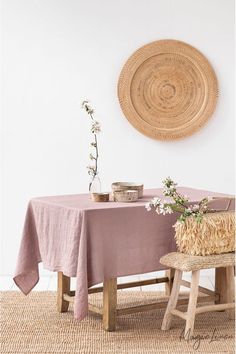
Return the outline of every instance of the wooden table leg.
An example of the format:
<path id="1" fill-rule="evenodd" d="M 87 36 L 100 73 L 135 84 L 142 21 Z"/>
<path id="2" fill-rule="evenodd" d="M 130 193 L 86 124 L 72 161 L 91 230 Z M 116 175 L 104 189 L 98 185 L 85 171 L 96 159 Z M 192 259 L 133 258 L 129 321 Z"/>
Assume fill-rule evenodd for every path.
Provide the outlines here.
<path id="1" fill-rule="evenodd" d="M 63 294 L 69 294 L 70 292 L 70 277 L 65 276 L 62 272 L 58 272 L 57 294 L 57 306 L 58 312 L 68 312 L 69 302 L 64 300 L 63 298 Z"/>
<path id="2" fill-rule="evenodd" d="M 115 331 L 116 327 L 116 317 L 117 297 L 117 278 L 113 278 L 108 280 L 104 280 L 103 287 L 103 325 L 105 330 L 108 331 Z"/>
<path id="3" fill-rule="evenodd" d="M 215 271 L 215 292 L 220 295 L 219 296 L 219 300 L 214 303 L 219 304 L 232 303 L 234 300 L 234 290 L 235 286 L 234 281 L 234 267 L 222 267 L 220 268 L 216 268 Z M 227 310 L 227 312 L 229 316 L 229 318 L 234 318 L 234 310 Z"/>
<path id="4" fill-rule="evenodd" d="M 173 284 L 174 277 L 175 273 L 175 269 L 171 268 L 165 271 L 165 276 L 169 278 L 169 281 L 165 283 L 165 295 L 170 296 Z"/>
<path id="5" fill-rule="evenodd" d="M 226 302 L 229 303 L 233 303 L 235 300 L 235 286 L 234 271 L 234 267 L 232 266 L 230 267 L 226 267 L 226 281 L 227 285 L 226 294 Z M 225 311 L 227 312 L 229 318 L 231 319 L 235 319 L 235 309 L 230 309 Z"/>
<path id="6" fill-rule="evenodd" d="M 225 268 L 221 267 L 223 268 L 215 268 L 215 291 L 218 295 L 219 293 L 219 300 L 217 300 L 216 299 L 215 304 L 225 303 L 226 299 L 225 298 L 226 278 L 226 273 Z"/>

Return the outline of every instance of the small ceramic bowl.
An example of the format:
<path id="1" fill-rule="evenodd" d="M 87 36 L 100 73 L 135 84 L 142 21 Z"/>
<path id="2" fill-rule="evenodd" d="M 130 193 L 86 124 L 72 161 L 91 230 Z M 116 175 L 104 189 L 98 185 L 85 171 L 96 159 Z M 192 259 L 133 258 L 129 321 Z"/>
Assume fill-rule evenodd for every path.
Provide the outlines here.
<path id="1" fill-rule="evenodd" d="M 108 202 L 109 200 L 109 193 L 107 192 L 103 193 L 91 193 L 91 197 L 92 201 L 97 202 Z"/>
<path id="2" fill-rule="evenodd" d="M 112 183 L 112 188 L 113 194 L 115 191 L 128 190 L 137 190 L 138 192 L 138 198 L 142 198 L 143 196 L 143 184 L 141 184 L 133 182 L 116 182 Z"/>
<path id="3" fill-rule="evenodd" d="M 114 201 L 117 202 L 134 202 L 138 200 L 138 191 L 136 190 L 122 190 L 118 191 L 114 191 L 113 196 L 114 194 Z"/>

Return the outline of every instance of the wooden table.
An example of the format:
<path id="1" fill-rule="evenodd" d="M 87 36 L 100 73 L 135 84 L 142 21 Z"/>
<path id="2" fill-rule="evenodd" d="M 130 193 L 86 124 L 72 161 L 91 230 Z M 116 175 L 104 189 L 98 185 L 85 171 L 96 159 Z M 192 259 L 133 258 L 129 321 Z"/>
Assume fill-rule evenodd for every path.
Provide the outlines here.
<path id="1" fill-rule="evenodd" d="M 103 322 L 103 326 L 106 331 L 115 331 L 116 327 L 116 322 L 117 316 L 159 309 L 166 308 L 168 299 L 154 303 L 118 309 L 117 306 L 117 290 L 143 286 L 161 283 L 165 283 L 165 294 L 169 295 L 172 288 L 174 273 L 174 269 L 170 269 L 165 272 L 164 277 L 132 282 L 121 284 L 117 284 L 117 278 L 113 278 L 108 280 L 104 280 L 102 287 L 96 287 L 88 289 L 89 294 L 103 292 L 103 306 L 99 307 L 89 304 L 89 311 L 96 313 L 102 316 Z M 216 303 L 224 303 L 225 294 L 227 290 L 222 279 L 224 279 L 224 268 L 217 268 L 215 274 L 215 291 L 203 287 L 199 287 L 199 293 L 204 294 L 198 297 L 198 303 L 214 301 Z M 68 312 L 69 303 L 73 303 L 75 292 L 70 289 L 70 278 L 66 276 L 61 272 L 58 272 L 57 308 L 59 312 Z M 188 304 L 188 295 L 178 301 L 178 306 Z M 183 280 L 181 284 L 186 287 L 190 287 L 190 283 Z"/>
<path id="2" fill-rule="evenodd" d="M 35 198 L 30 201 L 27 210 L 14 281 L 24 294 L 28 294 L 32 290 L 39 280 L 39 269 L 38 264 L 42 261 L 45 269 L 58 272 L 58 311 L 63 312 L 68 310 L 69 303 L 74 301 L 74 316 L 79 322 L 87 316 L 89 310 L 102 315 L 105 329 L 109 331 L 115 330 L 116 316 L 166 307 L 166 302 L 162 298 L 158 303 L 128 308 L 117 308 L 117 290 L 127 288 L 162 283 L 166 283 L 166 293 L 170 293 L 173 277 L 173 271 L 169 270 L 164 277 L 125 284 L 117 284 L 117 278 L 133 274 L 143 274 L 166 269 L 159 263 L 159 259 L 165 254 L 176 250 L 173 225 L 176 221 L 177 215 L 173 213 L 166 216 L 158 215 L 154 212 L 147 212 L 144 205 L 155 196 L 162 196 L 162 189 L 144 190 L 144 197 L 135 203 L 93 203 L 88 194 L 63 196 L 54 196 Z M 227 195 L 184 187 L 179 187 L 180 192 L 189 196 L 189 203 L 195 203 L 207 195 L 218 198 L 215 202 L 215 208 L 221 208 L 222 197 Z M 224 278 L 223 270 L 218 270 L 216 276 L 216 294 L 202 288 L 202 292 L 210 296 L 212 301 L 220 301 L 224 296 L 224 291 L 222 279 Z M 88 294 L 103 292 L 103 307 L 99 308 L 88 303 Z M 70 277 L 76 277 L 76 291 L 70 290 Z M 186 304 L 188 299 L 181 299 L 180 304 Z M 103 282 L 103 287 L 92 287 Z M 200 301 L 210 300 L 205 297 Z"/>

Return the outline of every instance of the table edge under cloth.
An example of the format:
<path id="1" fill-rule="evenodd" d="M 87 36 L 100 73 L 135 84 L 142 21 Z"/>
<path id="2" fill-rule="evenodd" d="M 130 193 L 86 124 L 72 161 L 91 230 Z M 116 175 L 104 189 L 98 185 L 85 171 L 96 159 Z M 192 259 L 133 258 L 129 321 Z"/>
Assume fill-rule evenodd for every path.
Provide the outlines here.
<path id="1" fill-rule="evenodd" d="M 26 295 L 32 290 L 39 280 L 39 271 L 38 264 L 42 262 L 45 269 L 52 271 L 63 272 L 63 274 L 69 277 L 76 276 L 77 280 L 75 296 L 74 311 L 74 317 L 81 321 L 88 313 L 88 288 L 101 282 L 108 277 L 105 273 L 101 278 L 96 278 L 96 281 L 88 279 L 86 259 L 87 247 L 86 227 L 87 217 L 90 213 L 96 210 L 96 212 L 101 211 L 110 210 L 108 203 L 100 203 L 99 208 L 94 203 L 94 209 L 88 208 L 80 209 L 72 207 L 66 207 L 59 203 L 50 203 L 50 197 L 42 197 L 32 199 L 29 203 L 27 211 L 16 269 L 14 281 L 21 291 Z M 61 209 L 65 208 L 71 212 L 77 213 L 78 223 L 79 244 L 77 264 L 76 268 L 65 267 L 64 264 L 55 265 L 43 260 L 40 250 L 40 245 L 37 228 L 37 221 L 35 215 L 34 206 L 38 203 Z M 114 209 L 127 211 L 131 208 L 144 208 L 146 201 L 144 192 L 144 199 L 137 204 L 135 203 L 131 204 L 125 203 Z M 179 189 L 187 189 L 191 191 L 205 193 L 205 195 L 213 195 L 218 197 L 230 196 L 227 194 L 218 193 L 183 187 Z M 110 274 L 109 278 L 140 274 L 134 270 L 121 273 Z M 167 268 L 163 266 L 159 262 L 158 270 L 156 265 L 151 269 L 150 267 L 141 273 L 145 273 L 162 270 Z M 160 193 L 161 189 L 147 190 L 145 192 L 153 192 L 154 195 Z M 173 237 L 173 242 L 171 245 L 171 251 L 175 250 L 175 242 Z M 201 199 L 190 201 L 194 203 Z M 84 272 L 78 272 L 81 268 Z M 162 217 L 168 219 L 166 216 L 160 216 Z M 106 204 L 104 207 L 100 204 Z M 44 198 L 48 199 L 44 202 Z"/>

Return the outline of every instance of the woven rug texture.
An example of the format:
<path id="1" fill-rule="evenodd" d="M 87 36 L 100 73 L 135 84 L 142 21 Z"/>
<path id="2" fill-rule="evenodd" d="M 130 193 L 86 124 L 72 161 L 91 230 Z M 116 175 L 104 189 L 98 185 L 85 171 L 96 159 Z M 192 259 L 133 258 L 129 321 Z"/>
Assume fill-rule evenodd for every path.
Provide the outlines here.
<path id="1" fill-rule="evenodd" d="M 32 292 L 28 297 L 16 291 L 1 292 L 1 353 L 7 353 L 22 354 L 26 353 L 41 354 L 72 354 L 76 353 L 85 354 L 108 354 L 112 353 L 127 354 L 154 354 L 161 353 L 165 354 L 184 353 L 216 353 L 220 354 L 227 353 L 234 353 L 235 349 L 234 332 L 234 321 L 228 319 L 225 312 L 216 312 L 201 314 L 196 317 L 194 337 L 186 343 L 181 337 L 184 326 L 184 320 L 174 317 L 171 331 L 161 331 L 161 325 L 165 310 L 156 310 L 117 317 L 117 330 L 113 332 L 104 332 L 102 325 L 101 316 L 91 313 L 86 319 L 81 322 L 74 320 L 72 306 L 67 313 L 58 313 L 56 309 L 56 292 Z M 119 307 L 133 306 L 157 301 L 157 296 L 164 296 L 160 293 L 154 292 L 123 291 L 118 293 L 118 301 Z M 97 305 L 102 303 L 102 294 L 92 294 L 89 301 Z M 184 306 L 180 308 L 184 310 Z"/>

